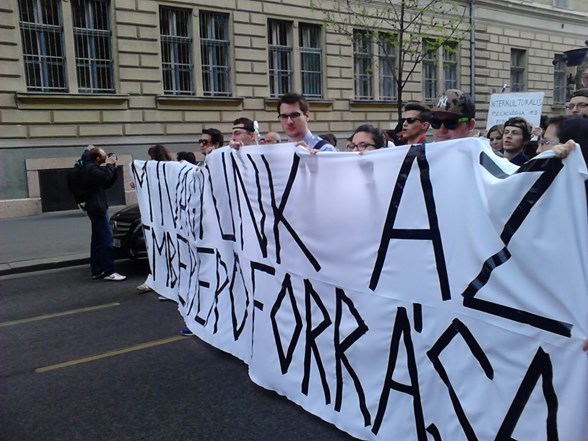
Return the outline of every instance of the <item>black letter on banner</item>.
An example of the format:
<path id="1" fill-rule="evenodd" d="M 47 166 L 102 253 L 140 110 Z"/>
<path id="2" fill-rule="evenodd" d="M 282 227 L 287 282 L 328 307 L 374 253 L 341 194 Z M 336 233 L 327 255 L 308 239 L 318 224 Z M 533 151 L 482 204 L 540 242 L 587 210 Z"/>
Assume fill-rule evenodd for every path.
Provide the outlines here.
<path id="1" fill-rule="evenodd" d="M 204 287 L 206 288 L 210 287 L 210 281 L 201 280 L 199 277 L 196 296 L 194 296 L 187 312 L 188 316 L 192 310 L 194 305 L 194 301 L 197 301 L 197 308 L 196 312 L 195 321 L 201 325 L 205 326 L 205 322 L 204 318 L 199 316 L 201 305 L 201 298 L 200 287 Z M 198 259 L 197 266 L 201 269 L 201 263 L 200 254 L 214 254 L 215 250 L 211 248 L 197 247 L 196 254 Z"/>
<path id="2" fill-rule="evenodd" d="M 330 391 L 326 377 L 325 370 L 320 357 L 320 352 L 315 340 L 325 329 L 329 327 L 332 323 L 327 310 L 322 301 L 309 280 L 304 279 L 305 291 L 306 319 L 306 337 L 304 367 L 304 373 L 301 390 L 303 394 L 308 395 L 309 382 L 310 378 L 311 360 L 311 349 L 314 356 L 319 373 L 325 397 L 325 404 L 330 404 Z M 313 329 L 312 319 L 311 296 L 323 315 L 323 320 Z"/>
<path id="3" fill-rule="evenodd" d="M 176 251 L 172 240 L 170 234 L 164 231 L 161 244 L 157 240 L 155 230 L 147 225 L 142 226 L 146 232 L 151 230 L 152 244 L 153 242 L 152 256 L 151 260 L 152 266 L 151 270 L 153 278 L 157 278 L 157 268 L 156 254 L 162 257 L 165 247 L 165 256 L 167 273 L 166 276 L 166 286 L 173 288 L 178 279 L 173 266 L 173 261 Z"/>
<path id="4" fill-rule="evenodd" d="M 542 387 L 543 393 L 547 406 L 547 413 L 546 428 L 548 441 L 558 441 L 558 436 L 557 419 L 558 401 L 553 384 L 553 367 L 549 356 L 540 346 L 516 394 L 504 420 L 496 436 L 496 440 L 513 440 L 512 435 L 515 429 L 519 419 L 540 377 L 542 377 Z"/>
<path id="5" fill-rule="evenodd" d="M 391 389 L 413 396 L 413 408 L 415 419 L 417 438 L 420 441 L 426 441 L 427 439 L 424 423 L 424 419 L 418 380 L 418 373 L 413 345 L 410 333 L 410 325 L 406 309 L 402 307 L 398 307 L 391 340 L 388 366 L 376 417 L 372 429 L 373 434 L 377 434 L 384 418 L 388 403 Z M 392 377 L 395 370 L 401 336 L 403 338 L 407 356 L 408 370 L 411 382 L 411 384 L 407 385 L 396 382 Z"/>
<path id="6" fill-rule="evenodd" d="M 511 255 L 508 249 L 508 244 L 534 206 L 540 199 L 550 186 L 563 166 L 561 160 L 557 158 L 543 158 L 530 160 L 518 169 L 517 173 L 542 171 L 542 173 L 515 209 L 505 225 L 501 234 L 501 239 L 505 245 L 503 249 L 485 261 L 480 272 L 462 293 L 464 306 L 521 323 L 527 324 L 543 330 L 567 337 L 571 337 L 572 324 L 567 323 L 537 315 L 532 313 L 481 299 L 476 298 L 478 291 L 484 287 L 489 280 L 493 271 L 510 259 Z"/>
<path id="7" fill-rule="evenodd" d="M 273 178 L 269 164 L 264 156 L 262 156 L 268 175 L 268 180 L 270 191 L 272 208 L 274 216 L 274 232 L 276 251 L 276 263 L 281 263 L 280 251 L 281 251 L 279 231 L 279 224 L 282 223 L 311 264 L 317 272 L 321 270 L 321 265 L 302 241 L 284 216 L 284 212 L 286 204 L 296 176 L 300 159 L 297 155 L 294 155 L 289 177 L 282 196 L 279 208 L 277 205 L 274 190 Z"/>
<path id="8" fill-rule="evenodd" d="M 190 258 L 190 270 L 192 270 L 191 258 L 192 256 L 188 240 L 179 234 L 176 235 L 178 241 L 177 250 L 179 266 L 178 273 L 178 286 L 180 287 L 182 286 L 181 281 L 182 269 L 187 269 L 186 261 L 185 263 L 182 258 L 181 248 L 179 242 L 183 242 L 188 250 L 188 254 Z M 182 306 L 185 306 L 186 301 L 183 297 L 181 292 L 179 292 L 178 297 L 179 301 Z M 192 278 L 190 276 L 188 284 L 188 292 L 191 285 Z"/>
<path id="9" fill-rule="evenodd" d="M 135 177 L 138 184 L 139 184 L 139 188 L 143 188 L 143 182 L 145 182 L 147 190 L 149 206 L 149 215 L 150 213 L 149 222 L 153 224 L 153 211 L 150 187 L 149 184 L 149 177 L 147 173 L 147 162 L 146 160 L 141 168 L 142 173 L 140 174 L 138 173 L 138 169 L 135 165 L 135 162 L 133 162 L 132 167 L 132 172 Z"/>
<path id="10" fill-rule="evenodd" d="M 250 297 L 245 282 L 238 256 L 234 252 L 234 262 L 231 280 L 229 288 L 229 292 L 231 303 L 231 310 L 233 329 L 234 341 L 238 340 L 244 328 L 248 315 L 248 307 L 250 303 Z M 237 317 L 235 303 L 235 297 L 234 290 L 237 273 L 237 268 L 243 282 L 243 287 L 245 295 L 245 311 L 240 326 L 237 322 Z"/>
<path id="11" fill-rule="evenodd" d="M 449 300 L 451 296 L 446 265 L 436 211 L 436 207 L 429 172 L 429 165 L 426 158 L 424 144 L 412 145 L 405 157 L 395 184 L 376 260 L 370 282 L 369 287 L 373 292 L 378 284 L 388 251 L 391 239 L 406 240 L 428 240 L 432 242 L 434 252 L 442 299 Z M 395 229 L 394 225 L 405 186 L 415 158 L 420 171 L 420 179 L 429 222 L 429 229 Z"/>
<path id="12" fill-rule="evenodd" d="M 166 193 L 167 199 L 167 203 L 169 208 L 169 212 L 172 213 L 172 200 L 168 183 L 167 174 L 167 169 L 164 161 L 158 161 L 156 169 L 157 169 L 157 177 L 159 185 L 158 184 L 161 215 L 161 223 L 162 227 L 165 223 L 164 212 L 164 203 L 161 186 L 162 182 L 165 186 Z M 174 229 L 178 227 L 174 216 L 170 215 L 174 225 Z M 160 176 L 160 171 L 162 169 L 163 177 Z"/>
<path id="13" fill-rule="evenodd" d="M 477 440 L 476 435 L 468 420 L 446 372 L 439 358 L 441 353 L 451 342 L 456 335 L 459 333 L 488 378 L 493 380 L 494 374 L 493 369 L 483 350 L 469 330 L 460 320 L 454 319 L 451 324 L 427 353 L 428 356 L 443 382 L 447 386 L 452 403 L 460 424 L 468 440 Z"/>
<path id="14" fill-rule="evenodd" d="M 275 275 L 275 269 L 274 267 L 257 262 L 251 261 L 251 269 L 252 289 L 255 294 L 256 290 L 255 271 L 260 271 L 273 276 Z M 258 300 L 254 298 L 254 303 L 253 317 L 252 319 L 254 325 L 255 321 L 255 307 L 263 312 L 264 304 Z"/>
<path id="15" fill-rule="evenodd" d="M 292 360 L 294 350 L 300 336 L 302 327 L 302 320 L 296 302 L 292 287 L 290 275 L 286 274 L 282 283 L 282 287 L 271 310 L 270 316 L 272 324 L 272 328 L 280 362 L 281 370 L 282 374 L 287 373 Z M 296 324 L 292 334 L 292 337 L 285 356 L 281 341 L 278 324 L 276 317 L 281 307 L 282 302 L 286 296 L 288 294 L 292 308 Z"/>
<path id="16" fill-rule="evenodd" d="M 215 320 L 213 333 L 216 334 L 218 331 L 218 324 L 220 315 L 218 307 L 219 299 L 220 295 L 225 288 L 229 283 L 229 273 L 227 264 L 222 260 L 220 253 L 216 249 L 216 259 L 217 265 L 216 284 L 214 304 Z M 220 280 L 220 273 L 219 268 L 221 265 L 225 271 L 225 279 L 221 285 Z M 212 308 L 207 315 L 206 322 L 208 322 Z"/>
<path id="17" fill-rule="evenodd" d="M 232 204 L 230 194 L 230 190 L 229 186 L 225 159 L 226 155 L 231 153 L 223 153 L 222 156 L 223 171 L 225 180 L 226 190 L 225 190 L 228 198 L 229 206 L 229 218 L 231 219 L 232 227 L 232 231 L 227 233 L 224 232 L 222 227 L 221 220 L 221 216 L 219 211 L 214 189 L 212 181 L 212 174 L 208 172 L 209 183 L 211 190 L 211 194 L 215 211 L 221 234 L 223 240 L 236 241 L 235 236 L 235 226 L 233 217 L 232 212 Z"/>
<path id="18" fill-rule="evenodd" d="M 266 216 L 263 209 L 261 187 L 259 173 L 258 169 L 254 161 L 252 160 L 251 155 L 246 155 L 255 170 L 258 203 L 261 214 L 260 224 L 258 227 L 251 202 L 246 190 L 242 177 L 235 159 L 233 156 L 232 161 L 235 178 L 235 188 L 240 186 L 246 202 L 248 210 L 263 257 L 267 259 L 267 238 L 265 234 L 265 220 Z M 243 250 L 243 238 L 242 219 L 241 222 L 241 247 Z M 241 215 L 241 206 L 239 196 L 237 199 L 239 212 Z"/>
<path id="19" fill-rule="evenodd" d="M 352 301 L 347 297 L 342 289 L 336 287 L 336 308 L 334 338 L 336 373 L 336 386 L 335 411 L 339 412 L 341 410 L 343 390 L 343 384 L 342 363 L 343 363 L 352 380 L 358 396 L 360 409 L 364 418 L 364 426 L 368 427 L 371 423 L 371 416 L 366 404 L 365 394 L 359 378 L 353 369 L 345 353 L 356 341 L 369 330 L 363 319 L 359 314 Z M 351 332 L 341 341 L 340 336 L 340 329 L 343 313 L 343 303 L 345 303 L 350 313 L 356 321 L 357 327 Z"/>

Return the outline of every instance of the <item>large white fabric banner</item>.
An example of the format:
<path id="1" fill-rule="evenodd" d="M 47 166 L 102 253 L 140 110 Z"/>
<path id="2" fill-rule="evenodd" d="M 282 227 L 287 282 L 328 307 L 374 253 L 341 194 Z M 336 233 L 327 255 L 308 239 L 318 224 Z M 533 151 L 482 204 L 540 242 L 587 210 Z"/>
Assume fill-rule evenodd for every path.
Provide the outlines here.
<path id="1" fill-rule="evenodd" d="M 588 358 L 581 348 L 588 333 L 588 222 L 585 187 L 586 169 L 578 150 L 563 161 L 546 154 L 518 168 L 493 155 L 488 145 L 476 139 L 379 150 L 365 154 L 331 153 L 312 155 L 290 144 L 217 150 L 207 157 L 204 169 L 184 163 L 134 161 L 131 168 L 136 185 L 156 292 L 176 300 L 187 325 L 203 340 L 246 361 L 253 382 L 276 391 L 359 439 L 396 440 L 485 440 L 500 439 L 585 441 L 588 437 Z"/>

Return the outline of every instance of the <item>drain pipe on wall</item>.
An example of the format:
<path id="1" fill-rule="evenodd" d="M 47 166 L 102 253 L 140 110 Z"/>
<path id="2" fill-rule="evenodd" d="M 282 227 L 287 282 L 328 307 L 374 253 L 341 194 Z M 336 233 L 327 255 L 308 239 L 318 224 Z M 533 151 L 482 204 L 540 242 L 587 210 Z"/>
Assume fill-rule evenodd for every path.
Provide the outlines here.
<path id="1" fill-rule="evenodd" d="M 470 95 L 475 103 L 475 0 L 471 0 L 470 3 L 470 53 Z"/>

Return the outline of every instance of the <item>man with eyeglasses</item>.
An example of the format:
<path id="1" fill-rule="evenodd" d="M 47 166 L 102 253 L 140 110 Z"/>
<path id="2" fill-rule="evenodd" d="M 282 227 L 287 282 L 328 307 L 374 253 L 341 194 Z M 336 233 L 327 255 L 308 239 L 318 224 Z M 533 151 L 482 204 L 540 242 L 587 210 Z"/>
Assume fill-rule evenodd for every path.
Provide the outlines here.
<path id="1" fill-rule="evenodd" d="M 430 125 L 429 121 L 432 117 L 431 111 L 427 108 L 417 103 L 407 103 L 404 108 L 400 122 L 402 125 L 402 135 L 407 145 L 418 144 L 423 144 L 426 140 L 426 133 Z"/>
<path id="2" fill-rule="evenodd" d="M 449 89 L 437 98 L 435 106 L 432 111 L 432 117 L 429 122 L 433 130 L 433 138 L 436 142 L 470 137 L 474 136 L 475 120 L 475 105 L 470 95 L 458 89 Z"/>
<path id="3" fill-rule="evenodd" d="M 224 139 L 222 133 L 218 130 L 214 128 L 202 129 L 202 135 L 198 142 L 200 147 L 201 153 L 204 155 L 210 154 L 214 149 L 221 147 L 224 143 Z"/>
<path id="4" fill-rule="evenodd" d="M 566 107 L 567 107 L 567 115 L 578 115 L 588 117 L 588 88 L 583 88 L 577 90 L 573 93 L 569 103 Z"/>
<path id="5" fill-rule="evenodd" d="M 287 93 L 280 97 L 277 106 L 278 117 L 281 123 L 282 128 L 290 141 L 307 148 L 312 152 L 323 151 L 336 151 L 335 147 L 319 137 L 313 134 L 308 128 L 308 122 L 310 119 L 309 106 L 306 98 L 302 95 L 295 93 Z"/>

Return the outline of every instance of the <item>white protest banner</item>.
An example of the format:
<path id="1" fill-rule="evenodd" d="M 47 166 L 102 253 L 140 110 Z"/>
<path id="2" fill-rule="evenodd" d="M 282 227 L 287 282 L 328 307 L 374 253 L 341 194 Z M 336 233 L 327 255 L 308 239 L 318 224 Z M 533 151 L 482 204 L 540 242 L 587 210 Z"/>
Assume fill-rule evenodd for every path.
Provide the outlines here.
<path id="1" fill-rule="evenodd" d="M 540 126 L 540 120 L 544 96 L 544 92 L 528 92 L 526 93 L 507 93 L 491 94 L 486 127 L 487 130 L 497 124 L 502 124 L 512 117 L 520 116 L 524 118 L 534 127 Z"/>
<path id="2" fill-rule="evenodd" d="M 247 362 L 252 380 L 285 396 L 357 438 L 379 440 L 402 439 L 555 439 L 582 441 L 588 438 L 588 359 L 580 348 L 588 332 L 588 221 L 584 183 L 586 168 L 577 150 L 563 162 L 553 157 L 537 157 L 518 169 L 497 156 L 478 138 L 371 152 L 308 155 L 291 145 L 218 150 L 208 156 L 204 170 L 178 163 L 133 162 L 132 168 L 142 212 L 156 290 L 178 300 L 180 312 L 197 336 Z"/>

